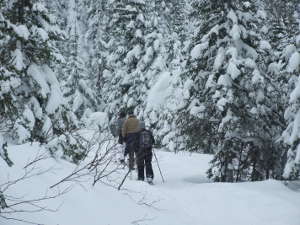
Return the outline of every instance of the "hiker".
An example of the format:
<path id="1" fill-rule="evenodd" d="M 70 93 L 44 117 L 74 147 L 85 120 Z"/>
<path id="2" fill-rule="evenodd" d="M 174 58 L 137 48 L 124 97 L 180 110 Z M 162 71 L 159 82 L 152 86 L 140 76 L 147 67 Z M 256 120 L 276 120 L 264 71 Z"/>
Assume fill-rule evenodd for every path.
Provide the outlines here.
<path id="1" fill-rule="evenodd" d="M 140 180 L 144 181 L 144 169 L 146 169 L 146 179 L 148 183 L 152 183 L 153 181 L 154 176 L 152 166 L 152 147 L 155 143 L 155 141 L 153 135 L 151 131 L 146 129 L 145 124 L 144 122 L 140 122 L 139 143 L 139 148 L 137 152 L 137 158 L 138 176 L 138 180 Z"/>
<path id="2" fill-rule="evenodd" d="M 139 135 L 139 121 L 134 114 L 134 110 L 133 109 L 129 109 L 131 110 L 128 110 L 128 117 L 124 123 L 122 129 L 122 135 L 126 143 L 125 152 L 125 157 L 128 153 L 129 157 L 129 170 L 133 170 L 134 168 L 134 155 L 137 151 L 138 147 Z"/>
<path id="3" fill-rule="evenodd" d="M 124 123 L 126 119 L 126 113 L 123 111 L 122 110 L 119 114 L 119 116 L 116 122 L 117 132 L 118 138 L 118 142 L 119 144 L 123 144 L 124 143 L 124 139 L 122 135 L 122 128 Z"/>
<path id="4" fill-rule="evenodd" d="M 124 123 L 126 119 L 126 113 L 124 111 L 120 111 L 118 119 L 116 121 L 116 135 L 118 138 L 118 142 L 120 150 L 121 148 L 122 156 L 120 158 L 120 163 L 124 165 L 125 165 L 126 147 L 127 146 L 123 146 L 124 140 L 122 133 L 122 128 Z"/>

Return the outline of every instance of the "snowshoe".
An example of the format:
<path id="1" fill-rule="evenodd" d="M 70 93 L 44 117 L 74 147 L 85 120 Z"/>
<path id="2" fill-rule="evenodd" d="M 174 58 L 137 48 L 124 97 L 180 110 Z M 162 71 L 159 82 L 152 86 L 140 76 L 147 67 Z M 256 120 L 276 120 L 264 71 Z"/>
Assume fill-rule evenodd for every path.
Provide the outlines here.
<path id="1" fill-rule="evenodd" d="M 154 185 L 153 180 L 153 178 L 147 178 L 146 180 L 148 184 L 153 185 Z"/>
<path id="2" fill-rule="evenodd" d="M 124 159 L 120 159 L 119 162 L 120 165 L 122 169 L 124 169 L 128 166 L 127 165 Z"/>

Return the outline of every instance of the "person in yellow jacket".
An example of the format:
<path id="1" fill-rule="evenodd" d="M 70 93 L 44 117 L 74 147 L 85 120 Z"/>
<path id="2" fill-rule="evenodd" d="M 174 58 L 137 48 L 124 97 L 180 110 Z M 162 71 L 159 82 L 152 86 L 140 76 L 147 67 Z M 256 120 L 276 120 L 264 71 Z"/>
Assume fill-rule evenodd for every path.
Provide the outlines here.
<path id="1" fill-rule="evenodd" d="M 128 111 L 128 117 L 124 123 L 122 129 L 122 135 L 126 143 L 125 154 L 124 156 L 129 155 L 129 169 L 132 170 L 134 169 L 134 156 L 137 151 L 138 151 L 139 145 L 139 134 L 140 128 L 139 121 L 134 114 L 133 109 L 132 109 Z"/>

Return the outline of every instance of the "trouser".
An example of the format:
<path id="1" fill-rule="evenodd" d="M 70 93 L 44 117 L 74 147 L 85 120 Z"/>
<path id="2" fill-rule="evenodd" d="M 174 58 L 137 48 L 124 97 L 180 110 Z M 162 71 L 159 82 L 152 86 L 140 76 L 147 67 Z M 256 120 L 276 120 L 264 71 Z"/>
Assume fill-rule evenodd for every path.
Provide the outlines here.
<path id="1" fill-rule="evenodd" d="M 138 175 L 138 179 L 140 180 L 144 180 L 144 172 L 146 168 L 146 177 L 148 178 L 152 178 L 153 180 L 154 176 L 152 166 L 152 148 L 147 148 L 149 149 L 139 149 L 137 153 L 137 159 Z"/>
<path id="2" fill-rule="evenodd" d="M 119 132 L 118 141 L 119 144 L 123 144 L 124 140 L 124 139 L 121 132 Z"/>
<path id="3" fill-rule="evenodd" d="M 134 155 L 137 151 L 138 147 L 138 137 L 139 137 L 138 133 L 129 133 L 126 137 L 126 145 L 125 154 L 128 154 L 129 156 L 129 169 L 132 170 L 134 169 L 134 164 L 135 160 L 134 159 Z"/>

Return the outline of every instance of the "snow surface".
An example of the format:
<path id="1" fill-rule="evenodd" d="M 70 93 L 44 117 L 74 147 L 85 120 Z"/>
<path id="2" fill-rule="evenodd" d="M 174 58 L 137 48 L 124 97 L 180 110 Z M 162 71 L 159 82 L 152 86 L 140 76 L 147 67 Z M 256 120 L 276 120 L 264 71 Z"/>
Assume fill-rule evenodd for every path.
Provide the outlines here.
<path id="1" fill-rule="evenodd" d="M 135 174 L 126 180 L 121 191 L 100 183 L 93 187 L 88 182 L 74 186 L 72 190 L 59 198 L 49 200 L 46 205 L 52 208 L 59 208 L 58 212 L 47 212 L 31 213 L 20 217 L 46 225 L 300 225 L 300 193 L 289 189 L 279 181 L 269 180 L 261 182 L 243 183 L 234 184 L 230 183 L 210 183 L 205 175 L 211 156 L 202 154 L 172 153 L 155 150 L 166 182 L 162 183 L 158 170 L 157 163 L 153 163 L 155 175 L 155 185 L 151 186 L 146 183 L 135 180 Z M 74 169 L 74 165 L 62 160 L 48 159 L 39 162 L 38 167 L 42 170 L 52 168 L 49 172 L 16 185 L 10 190 L 10 194 L 28 197 L 43 195 L 50 185 L 54 184 L 62 177 L 67 175 Z M 10 155 L 16 165 L 9 169 L 5 164 L 0 163 L 0 170 L 6 172 L 0 174 L 0 181 L 4 182 L 8 175 L 11 180 L 22 175 L 24 165 L 39 152 L 43 150 L 36 144 L 31 145 L 27 144 L 9 148 Z M 25 224 L 13 221 L 4 220 L 0 218 L 0 225 L 8 225 Z M 119 173 L 113 175 L 118 184 L 127 170 L 123 170 Z"/>

